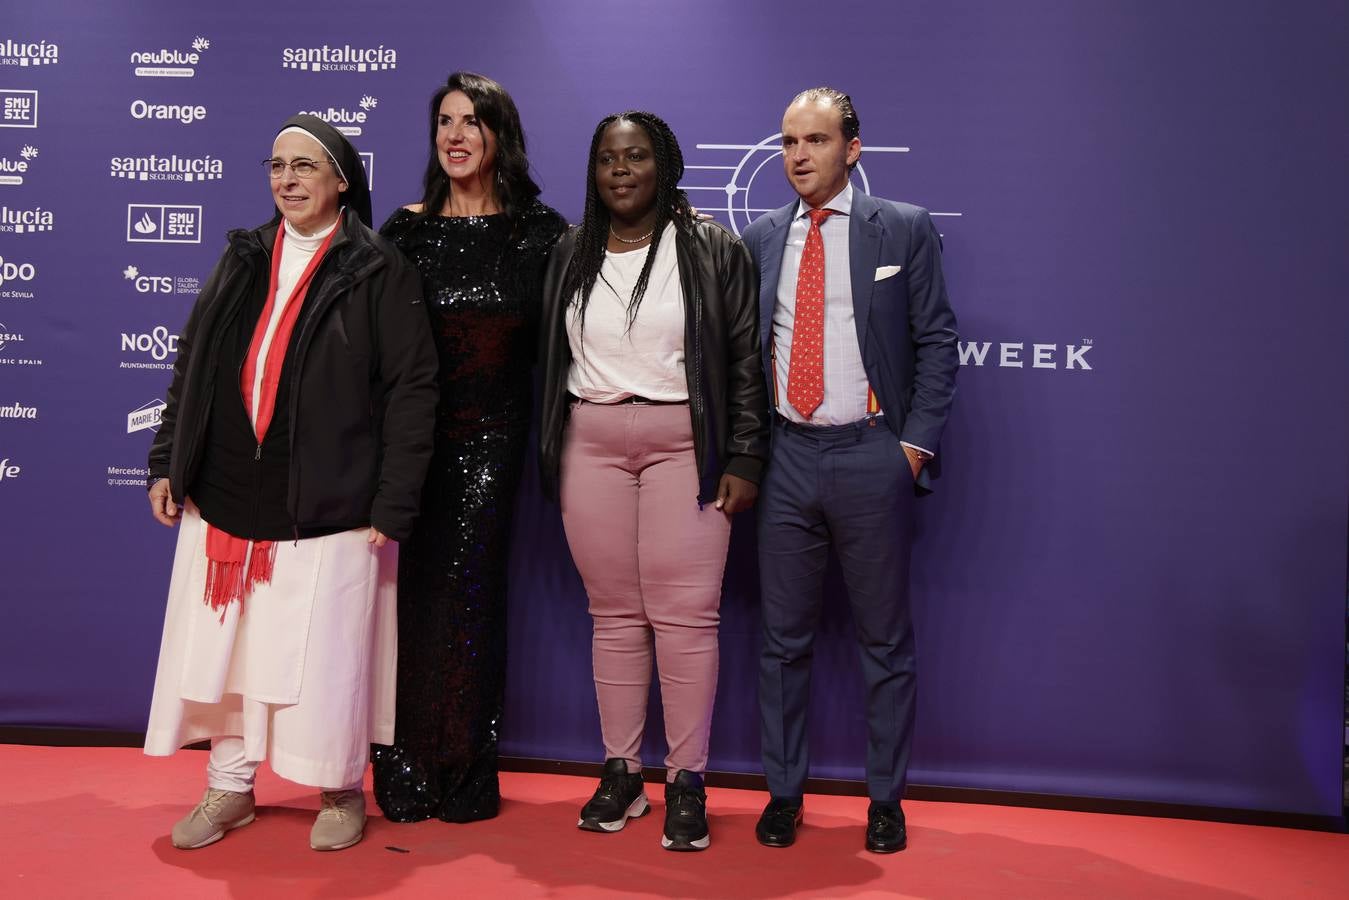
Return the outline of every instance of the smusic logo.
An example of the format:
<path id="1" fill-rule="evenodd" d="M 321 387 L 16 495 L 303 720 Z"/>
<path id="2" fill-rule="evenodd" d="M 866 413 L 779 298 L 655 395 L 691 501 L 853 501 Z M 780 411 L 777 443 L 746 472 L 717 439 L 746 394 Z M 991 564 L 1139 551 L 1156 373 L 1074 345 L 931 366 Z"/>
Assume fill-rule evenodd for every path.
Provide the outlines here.
<path id="1" fill-rule="evenodd" d="M 359 109 L 339 109 L 331 106 L 324 110 L 300 110 L 300 114 L 313 115 L 328 123 L 345 136 L 360 136 L 363 132 L 363 127 L 367 123 L 369 114 L 378 104 L 377 98 L 369 95 L 363 95 L 358 104 Z"/>
<path id="2" fill-rule="evenodd" d="M 0 41 L 0 66 L 10 66 L 25 67 L 57 64 L 59 60 L 59 45 L 49 41 L 25 42 L 7 39 Z"/>
<path id="3" fill-rule="evenodd" d="M 166 409 L 166 403 L 159 399 L 155 399 L 128 413 L 126 421 L 126 433 L 131 434 L 145 430 L 157 432 L 161 423 L 162 412 Z"/>
<path id="4" fill-rule="evenodd" d="M 144 157 L 112 157 L 110 164 L 110 173 L 113 177 L 141 181 L 171 181 L 186 182 L 216 180 L 223 178 L 223 162 L 208 155 L 204 157 L 180 157 L 175 154 L 161 156 L 152 154 Z"/>
<path id="5" fill-rule="evenodd" d="M 0 206 L 0 233 L 11 233 L 20 234 L 50 231 L 54 230 L 54 215 L 49 211 L 45 211 L 40 207 L 33 209 L 15 209 L 5 206 Z"/>
<path id="6" fill-rule="evenodd" d="M 37 128 L 38 96 L 37 90 L 7 89 L 0 89 L 0 127 L 25 128 Z"/>
<path id="7" fill-rule="evenodd" d="M 397 69 L 397 51 L 381 44 L 376 47 L 353 47 L 348 44 L 335 47 L 326 44 L 316 47 L 282 49 L 282 68 L 316 72 L 334 72 L 338 71 L 363 72 Z"/>
<path id="8" fill-rule="evenodd" d="M 190 78 L 195 76 L 197 67 L 200 63 L 202 53 L 209 49 L 211 41 L 198 35 L 192 42 L 189 50 L 180 50 L 162 49 L 132 52 L 130 62 L 134 66 L 133 73 L 136 77 L 159 77 Z"/>
<path id="9" fill-rule="evenodd" d="M 202 207 L 197 205 L 139 204 L 128 204 L 126 238 L 128 242 L 149 243 L 200 243 L 202 232 Z"/>

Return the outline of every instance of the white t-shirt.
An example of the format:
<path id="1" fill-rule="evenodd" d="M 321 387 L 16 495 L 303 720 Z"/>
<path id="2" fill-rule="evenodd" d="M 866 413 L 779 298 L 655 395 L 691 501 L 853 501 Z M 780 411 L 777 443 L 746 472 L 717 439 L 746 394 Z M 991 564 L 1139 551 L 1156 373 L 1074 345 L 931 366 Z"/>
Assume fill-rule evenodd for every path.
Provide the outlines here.
<path id="1" fill-rule="evenodd" d="M 577 304 L 568 307 L 567 328 L 572 360 L 567 379 L 568 392 L 579 398 L 598 403 L 612 403 L 634 396 L 663 401 L 687 401 L 688 388 L 684 362 L 685 319 L 683 298 L 677 265 L 675 225 L 669 222 L 664 230 L 637 315 L 629 329 L 627 311 L 634 288 L 649 253 L 649 247 L 623 253 L 607 252 L 588 302 L 583 331 Z"/>

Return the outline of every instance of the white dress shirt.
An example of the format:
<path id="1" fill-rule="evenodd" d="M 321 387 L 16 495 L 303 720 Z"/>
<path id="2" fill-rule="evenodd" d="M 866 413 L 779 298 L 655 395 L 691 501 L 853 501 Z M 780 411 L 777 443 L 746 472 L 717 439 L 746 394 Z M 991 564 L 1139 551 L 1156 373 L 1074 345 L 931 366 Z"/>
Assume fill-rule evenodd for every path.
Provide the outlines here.
<path id="1" fill-rule="evenodd" d="M 820 226 L 825 258 L 824 339 L 824 398 L 808 420 L 786 398 L 795 312 L 798 273 L 810 225 L 809 205 L 799 200 L 793 221 L 789 229 L 780 268 L 772 325 L 777 412 L 789 421 L 814 425 L 840 425 L 855 422 L 866 417 L 869 386 L 856 329 L 850 270 L 849 225 L 854 187 L 849 182 L 840 193 L 822 207 L 834 211 Z M 932 456 L 929 451 L 904 442 L 926 456 Z"/>

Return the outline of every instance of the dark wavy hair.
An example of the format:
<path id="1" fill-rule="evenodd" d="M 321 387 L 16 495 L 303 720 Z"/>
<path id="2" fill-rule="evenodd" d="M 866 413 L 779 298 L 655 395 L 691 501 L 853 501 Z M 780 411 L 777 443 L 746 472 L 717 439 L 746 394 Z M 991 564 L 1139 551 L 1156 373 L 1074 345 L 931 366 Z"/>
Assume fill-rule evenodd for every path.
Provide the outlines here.
<path id="1" fill-rule="evenodd" d="M 860 136 L 860 120 L 855 110 L 851 96 L 840 90 L 827 86 L 818 86 L 801 92 L 795 96 L 789 106 L 801 102 L 823 102 L 833 106 L 840 113 L 841 119 L 840 124 L 845 143 Z M 856 168 L 856 160 L 847 166 L 850 172 Z"/>
<path id="2" fill-rule="evenodd" d="M 665 226 L 672 221 L 683 231 L 688 231 L 694 223 L 694 215 L 686 194 L 678 186 L 684 172 L 684 162 L 677 139 L 667 123 L 654 114 L 643 111 L 628 111 L 606 116 L 597 125 L 592 138 L 587 166 L 585 211 L 576 238 L 576 246 L 563 282 L 563 296 L 568 302 L 577 304 L 582 331 L 590 294 L 599 278 L 609 235 L 611 213 L 599 198 L 595 182 L 597 152 L 604 130 L 622 120 L 641 127 L 651 141 L 656 168 L 657 187 L 655 200 L 656 218 L 649 251 L 627 307 L 628 327 L 632 325 L 649 280 L 650 273 Z"/>
<path id="3" fill-rule="evenodd" d="M 501 210 L 514 220 L 540 193 L 540 188 L 530 175 L 525 138 L 517 108 L 509 93 L 495 80 L 476 73 L 461 71 L 452 73 L 431 98 L 429 109 L 430 131 L 430 153 L 423 180 L 422 215 L 439 215 L 451 193 L 451 183 L 440 163 L 436 145 L 437 123 L 441 102 L 451 92 L 462 91 L 472 103 L 476 117 L 495 135 L 495 182 L 491 187 Z"/>

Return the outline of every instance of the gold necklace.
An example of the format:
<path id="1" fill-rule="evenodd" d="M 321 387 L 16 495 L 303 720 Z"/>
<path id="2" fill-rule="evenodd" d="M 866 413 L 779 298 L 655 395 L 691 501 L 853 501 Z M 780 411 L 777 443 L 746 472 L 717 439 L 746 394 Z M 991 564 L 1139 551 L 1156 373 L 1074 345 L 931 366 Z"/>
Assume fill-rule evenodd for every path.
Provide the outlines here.
<path id="1" fill-rule="evenodd" d="M 611 235 L 617 240 L 625 244 L 639 244 L 651 238 L 654 233 L 654 228 L 646 234 L 640 237 L 633 239 L 628 239 L 618 235 L 613 229 L 612 224 L 609 229 Z"/>

